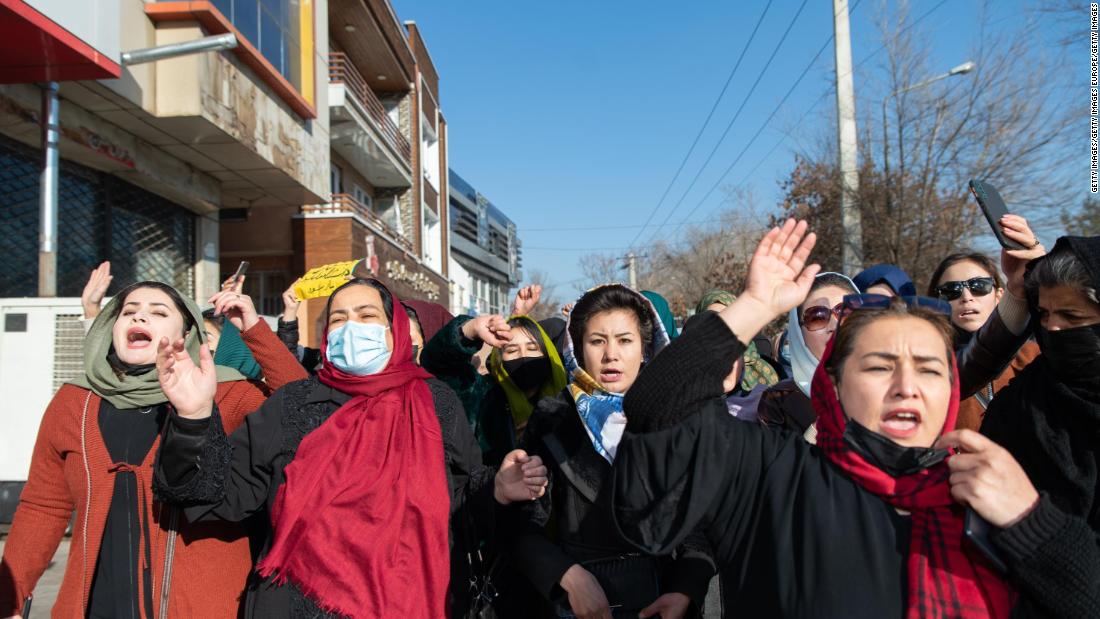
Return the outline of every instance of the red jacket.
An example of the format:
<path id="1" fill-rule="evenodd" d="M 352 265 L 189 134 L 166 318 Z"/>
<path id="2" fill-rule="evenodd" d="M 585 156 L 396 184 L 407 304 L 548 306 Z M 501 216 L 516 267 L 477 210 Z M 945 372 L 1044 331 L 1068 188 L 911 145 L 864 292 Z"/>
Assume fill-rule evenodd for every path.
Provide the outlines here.
<path id="1" fill-rule="evenodd" d="M 67 528 L 72 512 L 76 511 L 68 562 L 52 616 L 79 619 L 85 616 L 102 535 L 114 487 L 112 463 L 97 423 L 101 399 L 90 391 L 67 383 L 58 390 L 43 416 L 34 450 L 28 480 L 22 491 L 0 566 L 0 617 L 18 613 L 51 560 Z M 247 536 L 240 524 L 217 522 L 189 523 L 177 509 L 152 500 L 153 463 L 159 444 L 159 437 L 136 472 L 139 490 L 146 496 L 144 516 L 150 524 L 154 606 L 159 617 L 235 617 L 252 563 Z M 308 375 L 263 320 L 240 335 L 263 370 L 267 384 L 245 381 L 219 383 L 215 397 L 227 435 L 240 425 L 247 413 L 257 410 L 272 390 Z M 167 589 L 167 603 L 161 599 Z M 145 557 L 143 546 L 138 556 Z"/>

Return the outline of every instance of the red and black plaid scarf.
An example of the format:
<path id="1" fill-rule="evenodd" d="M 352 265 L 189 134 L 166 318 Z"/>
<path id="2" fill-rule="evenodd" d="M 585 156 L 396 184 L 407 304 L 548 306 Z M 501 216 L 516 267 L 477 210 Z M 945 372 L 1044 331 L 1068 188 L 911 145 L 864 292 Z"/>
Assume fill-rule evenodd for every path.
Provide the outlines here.
<path id="1" fill-rule="evenodd" d="M 864 489 L 891 505 L 912 514 L 912 530 L 907 563 L 908 579 L 908 618 L 948 618 L 969 619 L 1009 617 L 1016 596 L 1014 590 L 977 550 L 964 543 L 963 526 L 964 508 L 953 500 L 950 494 L 949 471 L 945 461 L 914 474 L 895 478 L 867 461 L 848 446 L 843 439 L 847 418 L 838 399 L 836 390 L 825 368 L 834 346 L 831 340 L 813 377 L 811 396 L 817 415 L 817 444 L 828 458 Z M 955 377 L 944 428 L 954 428 L 959 402 L 959 386 Z"/>

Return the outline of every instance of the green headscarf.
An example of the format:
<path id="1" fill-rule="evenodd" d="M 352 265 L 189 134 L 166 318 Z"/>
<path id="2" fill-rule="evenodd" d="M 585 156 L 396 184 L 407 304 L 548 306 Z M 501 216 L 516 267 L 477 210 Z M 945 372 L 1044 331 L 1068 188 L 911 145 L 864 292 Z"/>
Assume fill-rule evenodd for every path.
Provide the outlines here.
<path id="1" fill-rule="evenodd" d="M 496 381 L 505 392 L 511 411 L 517 432 L 524 426 L 533 412 L 533 405 L 528 399 L 527 395 L 514 384 L 503 366 L 502 354 L 500 348 L 493 348 L 489 358 L 489 368 Z M 565 388 L 567 381 L 565 368 L 554 344 L 538 322 L 525 315 L 513 315 L 508 319 L 526 318 L 535 328 L 551 367 L 550 379 L 540 386 L 535 400 L 545 396 L 554 396 Z"/>
<path id="2" fill-rule="evenodd" d="M 727 306 L 731 305 L 736 299 L 736 295 L 721 289 L 709 289 L 702 297 L 699 301 L 696 307 L 696 314 L 706 310 L 711 305 L 717 303 Z"/>
<path id="3" fill-rule="evenodd" d="M 84 375 L 69 382 L 74 385 L 90 390 L 119 409 L 128 409 L 150 407 L 166 402 L 167 398 L 161 389 L 156 368 L 137 375 L 125 374 L 118 376 L 108 360 L 113 344 L 113 326 L 118 314 L 118 307 L 133 290 L 142 287 L 149 282 L 139 282 L 128 287 L 113 297 L 96 318 L 85 338 L 84 345 Z M 199 349 L 205 338 L 201 313 L 197 305 L 189 298 L 179 295 L 183 300 L 191 319 L 191 327 L 185 337 L 185 347 L 195 363 L 199 364 Z M 217 382 L 245 380 L 244 376 L 236 370 L 217 365 Z"/>
<path id="4" fill-rule="evenodd" d="M 641 293 L 654 307 L 665 329 L 667 335 L 670 340 L 675 339 L 678 335 L 675 318 L 666 299 L 658 293 L 651 291 L 642 290 Z"/>
<path id="5" fill-rule="evenodd" d="M 750 342 L 743 356 L 744 368 L 740 385 L 742 390 L 747 392 L 757 385 L 771 386 L 779 382 L 778 374 L 774 368 L 761 357 L 754 342 Z M 736 295 L 725 290 L 719 289 L 710 289 L 702 296 L 696 307 L 696 314 L 707 310 L 710 305 L 717 303 L 729 307 L 736 299 Z"/>
<path id="6" fill-rule="evenodd" d="M 249 349 L 241 337 L 240 330 L 229 321 L 225 320 L 222 325 L 221 332 L 214 358 L 216 365 L 236 369 L 249 379 L 258 380 L 262 377 L 262 370 Z"/>

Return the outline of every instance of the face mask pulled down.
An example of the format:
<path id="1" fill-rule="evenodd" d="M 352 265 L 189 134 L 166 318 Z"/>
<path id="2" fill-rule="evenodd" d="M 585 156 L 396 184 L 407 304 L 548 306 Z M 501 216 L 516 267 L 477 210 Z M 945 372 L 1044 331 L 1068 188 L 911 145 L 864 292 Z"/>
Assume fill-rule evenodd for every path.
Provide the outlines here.
<path id="1" fill-rule="evenodd" d="M 372 375 L 382 370 L 390 359 L 391 353 L 386 341 L 386 334 L 388 327 L 378 324 L 349 321 L 327 334 L 326 360 L 337 369 L 348 374 L 361 376 Z"/>

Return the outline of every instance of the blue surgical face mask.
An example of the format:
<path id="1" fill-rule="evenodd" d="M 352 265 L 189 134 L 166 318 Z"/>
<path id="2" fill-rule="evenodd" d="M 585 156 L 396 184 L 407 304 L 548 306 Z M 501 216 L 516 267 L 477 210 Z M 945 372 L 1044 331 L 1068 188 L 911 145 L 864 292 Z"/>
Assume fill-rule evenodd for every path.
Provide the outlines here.
<path id="1" fill-rule="evenodd" d="M 346 373 L 361 376 L 371 375 L 380 371 L 387 363 L 392 353 L 386 343 L 386 334 L 388 327 L 379 324 L 348 321 L 328 334 L 326 355 L 328 361 L 336 368 Z"/>

